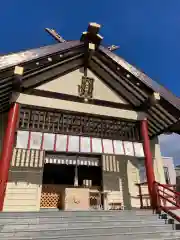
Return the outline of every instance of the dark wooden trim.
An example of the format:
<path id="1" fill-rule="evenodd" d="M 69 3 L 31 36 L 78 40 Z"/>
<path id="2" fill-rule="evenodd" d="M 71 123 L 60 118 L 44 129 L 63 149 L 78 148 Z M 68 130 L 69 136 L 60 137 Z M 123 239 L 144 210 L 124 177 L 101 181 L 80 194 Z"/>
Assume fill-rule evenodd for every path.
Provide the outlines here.
<path id="1" fill-rule="evenodd" d="M 26 92 L 26 91 L 24 92 L 25 94 L 37 96 L 50 98 L 64 100 L 71 101 L 75 102 L 84 103 L 84 101 L 82 97 L 67 94 L 55 92 L 48 91 L 46 90 L 33 89 L 31 90 Z M 114 108 L 118 109 L 122 109 L 136 111 L 136 108 L 129 104 L 118 103 L 104 100 L 95 99 L 91 99 L 85 104 L 91 104 L 101 106 Z"/>
<path id="2" fill-rule="evenodd" d="M 36 109 L 38 111 L 47 111 L 51 112 L 56 111 L 58 114 L 59 112 L 75 114 L 79 116 L 84 115 L 82 116 L 93 117 L 97 117 L 103 119 L 114 120 L 112 119 L 117 120 L 121 120 L 127 122 L 136 123 L 136 122 L 140 123 L 140 120 L 130 119 L 124 118 L 120 117 L 122 118 L 112 116 L 96 114 L 97 113 L 93 114 L 84 112 L 80 112 L 72 111 L 63 109 L 49 108 L 51 107 L 38 106 L 26 104 L 20 104 L 20 108 L 23 108 L 34 109 L 32 110 Z"/>
<path id="3" fill-rule="evenodd" d="M 134 69 L 132 72 L 132 69 L 126 61 L 124 61 L 124 63 L 126 66 L 125 68 L 123 67 L 124 70 L 126 68 L 125 72 L 126 71 L 133 75 L 137 80 L 137 81 L 141 83 L 141 89 L 143 89 L 145 93 L 146 92 L 159 92 L 162 98 L 168 102 L 171 106 L 170 108 L 172 108 L 172 106 L 177 109 L 179 112 L 180 108 L 180 105 L 179 98 L 177 97 L 169 91 L 162 85 L 148 77 L 146 74 L 135 67 L 133 66 L 136 70 L 136 77 L 134 74 Z M 97 52 L 95 52 L 99 54 L 97 55 L 102 55 L 108 64 L 108 66 L 115 67 L 117 70 L 117 67 L 123 68 L 122 67 L 118 62 L 118 56 L 113 53 L 102 47 L 99 48 L 101 49 Z M 165 110 L 167 108 L 166 106 Z"/>
<path id="4" fill-rule="evenodd" d="M 79 54 L 78 56 L 74 56 L 70 59 L 67 60 L 41 69 L 33 72 L 23 77 L 23 85 L 22 83 L 23 88 L 32 88 L 38 85 L 40 85 L 46 82 L 50 81 L 55 78 L 65 74 L 70 71 L 74 71 L 74 69 L 81 68 L 79 67 L 83 66 L 83 54 Z"/>
<path id="5" fill-rule="evenodd" d="M 142 79 L 142 77 L 145 79 L 143 80 L 137 77 L 132 74 L 129 75 L 131 75 L 130 79 L 127 79 L 126 74 L 130 72 L 126 70 L 120 65 L 113 60 L 113 57 L 110 57 L 102 51 L 97 51 L 96 54 L 97 58 L 99 59 L 114 72 L 117 73 L 120 77 L 124 76 L 124 79 L 128 84 L 131 83 L 137 88 L 139 93 L 142 94 L 139 92 L 144 92 L 147 96 L 151 96 L 153 92 L 157 91 L 158 92 L 160 93 L 161 97 L 160 101 L 160 105 L 170 114 L 176 118 L 180 118 L 180 112 L 179 108 L 180 104 L 178 101 L 178 97 L 176 97 L 163 86 L 154 81 L 148 77 L 147 76 L 141 76 Z M 142 72 L 141 72 L 137 69 L 141 74 L 142 75 Z M 137 85 L 138 82 L 141 85 Z M 157 89 L 158 84 L 159 85 L 158 90 Z M 111 52 L 108 54 L 112 55 Z M 151 86 L 148 85 L 151 84 Z M 170 101 L 167 100 L 172 100 Z"/>
<path id="6" fill-rule="evenodd" d="M 54 133 L 75 135 L 84 136 L 100 137 L 103 138 L 120 140 L 129 141 L 141 141 L 140 126 L 139 121 L 132 120 L 119 118 L 114 118 L 106 116 L 101 116 L 94 114 L 87 114 L 76 112 L 69 111 L 65 110 L 59 110 L 27 105 L 20 105 L 19 129 L 23 130 L 43 132 L 49 132 Z"/>
<path id="7" fill-rule="evenodd" d="M 140 104 L 140 103 L 126 88 L 119 83 L 121 82 L 116 81 L 110 74 L 107 69 L 104 68 L 94 61 L 94 59 L 92 59 L 89 65 L 91 71 L 96 74 L 99 78 L 103 80 L 103 82 L 104 82 L 113 89 L 129 103 L 133 105 L 134 106 L 139 106 Z"/>

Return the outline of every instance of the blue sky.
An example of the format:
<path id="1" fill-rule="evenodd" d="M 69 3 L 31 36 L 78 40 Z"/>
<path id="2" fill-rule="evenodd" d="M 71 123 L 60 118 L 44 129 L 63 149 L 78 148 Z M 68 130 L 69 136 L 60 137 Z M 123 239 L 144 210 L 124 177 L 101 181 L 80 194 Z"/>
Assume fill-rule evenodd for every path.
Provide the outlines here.
<path id="1" fill-rule="evenodd" d="M 103 25 L 101 34 L 104 36 L 104 44 L 117 44 L 121 46 L 117 53 L 133 64 L 137 66 L 155 80 L 160 82 L 172 91 L 178 96 L 180 96 L 179 77 L 180 55 L 180 0 L 113 0 L 109 1 L 95 0 L 87 1 L 77 0 L 79 1 L 69 0 L 64 1 L 56 0 L 33 0 L 29 1 L 19 0 L 9 0 L 7 1 L 1 1 L 0 6 L 1 11 L 0 18 L 1 39 L 0 42 L 0 54 L 38 47 L 45 45 L 52 44 L 53 40 L 47 34 L 44 30 L 45 27 L 55 28 L 65 39 L 79 39 L 82 31 L 86 30 L 89 21 L 95 21 Z M 162 137 L 162 150 L 165 155 L 173 155 L 171 146 L 174 140 L 180 139 L 174 135 L 170 137 Z M 175 157 L 176 161 L 180 160 L 180 154 Z M 171 142 L 166 143 L 166 148 L 163 147 L 166 140 Z M 168 146 L 170 153 L 166 151 Z"/>

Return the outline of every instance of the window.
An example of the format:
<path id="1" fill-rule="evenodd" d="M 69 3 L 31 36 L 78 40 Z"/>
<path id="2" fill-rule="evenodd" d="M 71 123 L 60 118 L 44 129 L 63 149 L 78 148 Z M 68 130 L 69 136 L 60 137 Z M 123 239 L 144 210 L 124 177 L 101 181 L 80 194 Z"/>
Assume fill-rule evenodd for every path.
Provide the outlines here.
<path id="1" fill-rule="evenodd" d="M 169 171 L 168 167 L 163 167 L 164 171 L 165 178 L 166 184 L 170 184 L 170 180 Z"/>

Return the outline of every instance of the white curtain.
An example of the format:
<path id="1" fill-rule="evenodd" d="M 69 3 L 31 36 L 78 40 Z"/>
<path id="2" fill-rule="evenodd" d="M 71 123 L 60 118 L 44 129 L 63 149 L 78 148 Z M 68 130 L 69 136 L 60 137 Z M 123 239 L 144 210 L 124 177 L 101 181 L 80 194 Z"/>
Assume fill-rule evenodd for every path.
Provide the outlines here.
<path id="1" fill-rule="evenodd" d="M 135 156 L 138 157 L 144 157 L 144 155 L 143 144 L 141 143 L 134 143 Z"/>
<path id="2" fill-rule="evenodd" d="M 67 144 L 67 135 L 65 135 L 57 134 L 56 139 L 56 151 L 62 151 L 66 152 Z"/>
<path id="3" fill-rule="evenodd" d="M 42 138 L 42 133 L 40 132 L 31 132 L 30 145 L 30 149 L 40 149 L 41 148 Z"/>
<path id="4" fill-rule="evenodd" d="M 92 152 L 97 153 L 102 153 L 102 139 L 98 138 L 92 138 Z"/>
<path id="5" fill-rule="evenodd" d="M 124 155 L 124 150 L 122 141 L 118 140 L 113 140 L 114 149 L 114 153 L 118 155 Z"/>
<path id="6" fill-rule="evenodd" d="M 134 156 L 134 150 L 132 142 L 124 141 L 124 147 L 125 155 L 132 156 Z"/>
<path id="7" fill-rule="evenodd" d="M 43 149 L 44 150 L 53 150 L 54 149 L 55 135 L 56 134 L 44 133 Z"/>
<path id="8" fill-rule="evenodd" d="M 69 136 L 68 147 L 68 152 L 79 152 L 79 136 Z"/>
<path id="9" fill-rule="evenodd" d="M 27 131 L 17 131 L 17 135 L 16 148 L 18 148 L 27 149 L 28 145 L 29 132 Z"/>
<path id="10" fill-rule="evenodd" d="M 86 153 L 90 153 L 91 152 L 90 141 L 90 137 L 80 137 L 80 151 Z"/>
<path id="11" fill-rule="evenodd" d="M 112 140 L 107 139 L 103 139 L 103 143 L 104 153 L 109 154 L 113 154 L 114 153 L 113 148 L 113 144 Z"/>

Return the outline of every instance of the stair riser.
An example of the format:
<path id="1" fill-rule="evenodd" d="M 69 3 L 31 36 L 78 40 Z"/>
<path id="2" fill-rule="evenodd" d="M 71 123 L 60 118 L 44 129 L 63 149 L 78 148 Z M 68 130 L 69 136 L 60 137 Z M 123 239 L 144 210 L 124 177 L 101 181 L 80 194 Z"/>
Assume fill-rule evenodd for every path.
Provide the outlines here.
<path id="1" fill-rule="evenodd" d="M 29 216 L 50 216 L 57 216 L 61 215 L 66 216 L 79 216 L 102 215 L 128 215 L 130 216 L 139 215 L 143 216 L 152 215 L 152 211 L 114 211 L 102 211 L 96 210 L 98 211 L 49 211 L 25 212 L 1 212 L 0 214 L 0 218 L 3 217 L 12 217 Z"/>
<path id="2" fill-rule="evenodd" d="M 141 240 L 179 240 L 180 238 L 176 236 L 173 235 L 175 234 L 168 234 L 168 236 L 162 236 L 165 235 L 161 233 L 151 234 L 147 233 L 149 234 L 145 234 L 139 235 L 138 234 L 132 235 L 125 235 L 107 236 L 99 236 L 93 237 L 95 236 L 85 237 L 86 236 L 78 237 L 74 236 L 66 237 L 56 236 L 58 237 L 42 238 L 30 238 L 28 239 L 35 240 L 78 240 L 100 240 L 121 240 L 119 239 L 126 240 L 136 240 L 134 239 Z M 26 236 L 25 238 L 6 237 L 2 237 L 1 240 L 27 240 Z"/>
<path id="3" fill-rule="evenodd" d="M 100 222 L 98 223 L 83 223 L 79 224 L 75 223 L 71 223 L 47 224 L 29 225 L 10 225 L 0 226 L 0 229 L 2 229 L 2 231 L 10 232 L 23 230 L 21 231 L 30 230 L 38 230 L 38 231 L 42 230 L 53 229 L 57 228 L 58 230 L 72 228 L 78 228 L 76 229 L 83 228 L 93 228 L 97 227 L 101 228 L 106 227 L 119 227 L 121 228 L 126 227 L 128 226 L 133 228 L 134 226 L 141 228 L 147 227 L 145 228 L 151 228 L 151 226 L 164 227 L 164 225 L 163 223 L 159 223 L 153 222 L 148 224 L 146 223 L 133 223 L 135 224 L 127 223 L 129 224 L 114 222 L 115 223 L 106 222 L 102 223 Z"/>
<path id="4" fill-rule="evenodd" d="M 65 211 L 54 212 L 46 211 L 40 212 L 18 213 L 0 213 L 0 240 L 19 240 L 23 239 L 40 240 L 78 240 L 120 240 L 118 239 L 128 240 L 132 239 L 134 240 L 155 239 L 157 240 L 170 238 L 171 240 L 175 239 L 175 236 L 179 236 L 178 239 L 180 239 L 180 232 L 172 230 L 172 225 L 164 225 L 165 221 L 158 219 L 158 215 L 152 215 L 152 211 L 79 211 L 75 212 Z"/>
<path id="5" fill-rule="evenodd" d="M 28 217 L 39 217 L 52 216 L 56 217 L 57 216 L 64 216 L 68 217 L 75 216 L 92 216 L 103 215 L 110 216 L 112 215 L 117 216 L 121 215 L 122 216 L 151 216 L 152 214 L 152 212 L 148 214 L 138 213 L 131 213 L 133 214 L 129 213 L 131 212 L 125 213 L 122 211 L 117 211 L 111 212 L 113 211 L 107 212 L 108 211 L 104 212 L 100 211 L 92 212 L 91 211 L 87 212 L 77 212 L 75 211 L 70 213 L 70 212 L 63 211 L 61 212 L 39 212 L 27 213 L 29 212 L 13 213 L 8 212 L 6 213 L 0 213 L 0 218 L 17 217 L 23 217 L 21 216 Z"/>
<path id="6" fill-rule="evenodd" d="M 144 219 L 147 221 L 156 221 L 157 219 L 157 217 L 153 216 L 150 217 L 150 216 L 146 218 L 142 217 L 133 218 L 127 217 L 116 217 L 118 218 L 112 217 L 100 217 L 96 216 L 98 217 L 83 217 L 63 218 L 59 217 L 55 218 L 47 218 L 49 217 L 43 218 L 33 218 L 29 219 L 25 218 L 26 219 L 21 218 L 11 219 L 0 219 L 0 224 L 19 223 L 25 223 L 34 224 L 52 222 L 65 222 L 69 221 L 73 222 L 80 221 L 90 221 L 88 222 L 95 221 L 104 221 L 113 220 L 119 222 L 124 221 L 128 221 L 131 219 L 139 221 L 144 221 Z"/>
<path id="7" fill-rule="evenodd" d="M 7 232 L 2 232 L 0 233 L 0 237 L 4 236 L 26 237 L 36 237 L 59 236 L 67 236 L 82 235 L 101 234 L 103 235 L 111 233 L 116 234 L 120 234 L 118 233 L 124 234 L 128 232 L 129 233 L 134 233 L 134 234 L 142 231 L 142 227 L 132 228 L 122 228 L 118 227 L 116 228 L 111 228 L 113 229 L 108 228 L 90 229 L 70 229 L 68 228 L 64 230 L 58 230 L 58 229 L 43 231 L 31 231 L 31 230 L 28 232 L 24 231 L 18 232 L 11 232 L 13 233 Z M 152 233 L 158 231 L 160 232 L 161 230 L 163 233 L 164 227 L 143 227 L 143 231 L 146 232 L 150 232 Z M 170 229 L 169 229 L 170 231 L 172 230 Z"/>
<path id="8" fill-rule="evenodd" d="M 71 218 L 69 219 L 76 218 L 83 218 L 81 219 L 90 218 L 98 218 L 102 217 L 111 218 L 126 218 L 130 219 L 139 218 L 157 218 L 157 215 L 149 215 L 145 216 L 141 215 L 128 215 L 114 214 L 108 215 L 104 214 L 84 215 L 74 215 L 76 214 L 68 215 L 61 215 L 63 214 L 56 215 L 52 215 L 48 214 L 43 216 L 33 215 L 28 216 L 21 214 L 23 215 L 12 216 L 8 216 L 0 217 L 0 221 L 2 219 L 30 219 L 37 218 L 41 219 L 46 218 Z"/>

